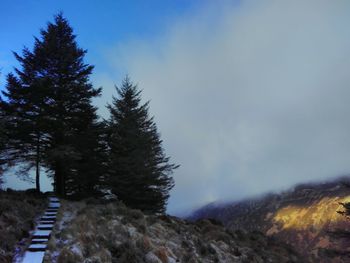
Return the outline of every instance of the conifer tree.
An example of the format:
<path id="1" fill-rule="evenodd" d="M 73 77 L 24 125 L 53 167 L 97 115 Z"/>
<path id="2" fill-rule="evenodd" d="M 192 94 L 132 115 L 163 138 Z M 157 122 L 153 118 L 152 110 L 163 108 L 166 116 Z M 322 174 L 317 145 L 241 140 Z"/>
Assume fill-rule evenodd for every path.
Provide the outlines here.
<path id="1" fill-rule="evenodd" d="M 18 132 L 13 134 L 14 159 L 28 158 L 34 156 L 36 162 L 42 165 L 53 173 L 56 194 L 65 195 L 69 183 L 71 189 L 86 189 L 87 182 L 94 181 L 89 176 L 98 176 L 91 172 L 82 177 L 83 170 L 93 170 L 95 165 L 99 166 L 99 162 L 90 158 L 90 154 L 98 148 L 99 142 L 91 142 L 92 138 L 83 135 L 96 133 L 95 129 L 98 123 L 96 109 L 92 104 L 92 99 L 101 94 L 101 89 L 95 89 L 89 81 L 89 77 L 94 67 L 84 63 L 85 50 L 81 49 L 77 44 L 72 28 L 62 14 L 57 14 L 53 23 L 48 23 L 46 29 L 41 30 L 41 38 L 35 38 L 33 51 L 25 48 L 21 56 L 15 53 L 16 58 L 21 64 L 22 69 L 16 69 L 16 75 L 10 74 L 8 78 L 7 91 L 3 94 L 8 98 L 1 103 L 10 119 L 13 127 L 18 127 Z M 78 182 L 85 187 L 73 187 Z M 97 140 L 98 136 L 92 137 Z"/>
<path id="2" fill-rule="evenodd" d="M 16 69 L 18 76 L 11 74 L 7 75 L 7 83 L 6 90 L 1 93 L 7 98 L 0 102 L 3 119 L 5 119 L 5 125 L 4 129 L 7 130 L 7 140 L 4 146 L 4 150 L 2 153 L 2 159 L 8 168 L 21 163 L 20 169 L 16 169 L 18 174 L 23 175 L 27 174 L 30 169 L 35 168 L 36 174 L 36 190 L 40 192 L 40 170 L 43 154 L 47 148 L 46 119 L 43 112 L 46 104 L 46 87 L 43 78 L 36 78 L 36 73 L 34 69 L 35 60 L 29 50 L 24 49 L 23 53 L 26 61 L 18 55 L 15 54 L 23 66 L 23 71 Z"/>
<path id="3" fill-rule="evenodd" d="M 118 98 L 113 97 L 113 103 L 107 106 L 110 112 L 110 118 L 108 122 L 108 140 L 109 150 L 108 179 L 109 185 L 114 193 L 128 206 L 152 213 L 164 213 L 169 196 L 169 192 L 174 185 L 173 179 L 170 175 L 178 166 L 169 162 L 169 157 L 165 156 L 160 137 L 153 119 L 149 116 L 148 112 L 149 108 L 148 103 L 141 105 L 141 93 L 136 86 L 132 84 L 128 78 L 125 78 L 120 88 L 116 87 Z"/>

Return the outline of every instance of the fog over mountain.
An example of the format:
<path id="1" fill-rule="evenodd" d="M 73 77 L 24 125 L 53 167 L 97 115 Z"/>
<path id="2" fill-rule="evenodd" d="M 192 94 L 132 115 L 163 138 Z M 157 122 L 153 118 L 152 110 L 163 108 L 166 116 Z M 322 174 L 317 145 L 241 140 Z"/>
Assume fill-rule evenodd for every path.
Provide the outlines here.
<path id="1" fill-rule="evenodd" d="M 318 0 L 298 1 L 248 1 L 236 3 L 225 1 L 209 3 L 200 10 L 167 24 L 161 37 L 148 41 L 138 39 L 106 48 L 106 59 L 117 72 L 127 72 L 142 88 L 145 100 L 151 99 L 151 109 L 162 135 L 166 151 L 181 167 L 175 173 L 176 186 L 173 190 L 169 204 L 169 213 L 177 213 L 217 199 L 236 199 L 273 190 L 280 190 L 299 182 L 323 179 L 350 173 L 350 27 L 350 2 Z M 104 95 L 98 103 L 104 105 L 114 91 L 112 87 L 115 80 L 113 75 L 98 75 L 95 82 L 105 87 Z"/>

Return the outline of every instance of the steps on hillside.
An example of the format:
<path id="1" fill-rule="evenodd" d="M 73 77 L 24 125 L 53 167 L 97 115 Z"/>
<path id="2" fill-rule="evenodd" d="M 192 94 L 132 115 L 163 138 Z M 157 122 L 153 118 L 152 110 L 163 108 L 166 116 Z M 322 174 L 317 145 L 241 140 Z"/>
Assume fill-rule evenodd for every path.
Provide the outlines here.
<path id="1" fill-rule="evenodd" d="M 35 252 L 27 251 L 23 259 L 22 263 L 42 263 L 43 259 L 44 259 L 45 251 L 41 251 Z"/>
<path id="2" fill-rule="evenodd" d="M 48 212 L 57 213 L 58 209 L 58 208 L 49 209 L 49 208 L 45 211 Z"/>
<path id="3" fill-rule="evenodd" d="M 51 234 L 51 230 L 37 230 L 33 233 L 33 237 L 36 238 L 49 238 Z"/>
<path id="4" fill-rule="evenodd" d="M 37 226 L 37 229 L 40 230 L 52 230 L 54 225 L 52 224 L 41 224 Z"/>
<path id="5" fill-rule="evenodd" d="M 60 202 L 59 198 L 55 197 L 49 197 L 49 201 L 52 202 Z"/>
<path id="6" fill-rule="evenodd" d="M 43 251 L 44 253 L 47 247 L 47 244 L 32 244 L 28 247 L 28 251 L 34 252 L 39 251 Z"/>
<path id="7" fill-rule="evenodd" d="M 55 221 L 56 220 L 56 216 L 42 216 L 41 219 L 41 221 Z"/>
<path id="8" fill-rule="evenodd" d="M 40 224 L 55 224 L 55 221 L 51 220 L 42 220 L 41 219 Z"/>
<path id="9" fill-rule="evenodd" d="M 31 244 L 38 244 L 47 243 L 48 241 L 48 239 L 46 238 L 34 238 L 31 240 Z"/>
<path id="10" fill-rule="evenodd" d="M 45 212 L 44 216 L 56 216 L 57 215 L 57 211 L 53 212 Z"/>
<path id="11" fill-rule="evenodd" d="M 49 202 L 49 206 L 48 207 L 49 209 L 54 208 L 59 208 L 60 206 L 60 202 Z"/>
<path id="12" fill-rule="evenodd" d="M 58 210 L 60 207 L 60 202 L 59 198 L 55 197 L 49 197 L 49 204 L 44 214 L 41 218 L 39 223 L 36 228 L 32 236 L 31 243 L 26 252 L 23 259 L 22 263 L 42 263 L 50 236 L 55 223 Z"/>

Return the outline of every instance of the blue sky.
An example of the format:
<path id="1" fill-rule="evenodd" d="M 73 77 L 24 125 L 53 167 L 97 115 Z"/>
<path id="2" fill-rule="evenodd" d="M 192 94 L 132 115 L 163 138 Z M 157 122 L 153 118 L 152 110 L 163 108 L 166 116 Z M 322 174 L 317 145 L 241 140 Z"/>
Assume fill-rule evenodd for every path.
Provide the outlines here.
<path id="1" fill-rule="evenodd" d="M 205 3 L 205 1 L 197 0 L 152 0 L 148 1 L 138 0 L 131 1 L 125 0 L 113 0 L 95 1 L 91 0 L 71 1 L 67 0 L 59 1 L 35 0 L 28 1 L 14 0 L 1 0 L 0 16 L 3 24 L 0 29 L 1 40 L 0 43 L 0 67 L 2 74 L 0 83 L 4 85 L 4 75 L 11 71 L 17 64 L 12 54 L 12 51 L 21 52 L 23 46 L 31 47 L 33 43 L 33 36 L 39 37 L 40 28 L 44 28 L 47 22 L 52 21 L 53 15 L 61 11 L 70 22 L 75 32 L 78 36 L 77 39 L 81 47 L 88 50 L 86 61 L 96 66 L 95 72 L 105 72 L 110 70 L 104 59 L 103 49 L 119 42 L 124 42 L 130 39 L 149 39 L 154 38 L 162 34 L 168 25 L 172 21 L 192 12 Z"/>
<path id="2" fill-rule="evenodd" d="M 174 173 L 175 185 L 169 200 L 168 213 L 181 214 L 201 205 L 217 200 L 236 200 L 272 191 L 287 189 L 297 183 L 322 180 L 350 173 L 350 99 L 350 26 L 350 0 L 296 0 L 290 1 L 262 0 L 226 0 L 96 1 L 1 1 L 0 15 L 2 24 L 0 28 L 0 65 L 3 75 L 9 72 L 16 63 L 10 50 L 20 52 L 24 44 L 31 47 L 34 36 L 39 36 L 39 31 L 58 11 L 63 11 L 73 28 L 80 46 L 89 50 L 85 61 L 96 66 L 91 80 L 96 87 L 103 87 L 102 97 L 93 102 L 99 107 L 99 114 L 107 118 L 106 105 L 115 93 L 114 85 L 119 83 L 126 72 L 142 91 L 144 101 L 150 100 L 150 112 L 154 117 L 162 138 L 165 151 L 172 161 L 182 166 Z M 26 187 L 13 176 L 8 178 L 8 186 Z M 4 76 L 0 76 L 0 89 L 4 84 Z"/>

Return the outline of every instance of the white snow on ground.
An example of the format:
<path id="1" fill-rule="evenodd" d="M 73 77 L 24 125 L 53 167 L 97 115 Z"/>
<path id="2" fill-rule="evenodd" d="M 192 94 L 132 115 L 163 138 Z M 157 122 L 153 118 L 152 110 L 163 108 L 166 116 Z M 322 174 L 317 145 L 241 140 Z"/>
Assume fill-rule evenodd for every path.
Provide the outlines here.
<path id="1" fill-rule="evenodd" d="M 57 212 L 47 212 L 43 215 L 46 216 L 53 216 L 57 215 Z"/>
<path id="2" fill-rule="evenodd" d="M 44 257 L 45 252 L 31 252 L 27 251 L 24 256 L 23 261 L 20 262 L 25 263 L 29 263 L 42 262 Z"/>
<path id="3" fill-rule="evenodd" d="M 31 229 L 33 230 L 29 231 L 29 237 L 25 238 L 24 238 L 19 242 L 17 247 L 15 248 L 15 252 L 13 260 L 13 263 L 20 263 L 24 262 L 25 250 L 26 246 L 24 247 L 25 244 L 29 245 L 31 238 L 36 229 Z M 41 216 L 41 214 L 37 216 L 34 221 L 34 225 L 38 225 L 41 219 L 42 214 Z"/>
<path id="4" fill-rule="evenodd" d="M 49 208 L 59 208 L 60 207 L 60 203 L 50 202 L 49 204 Z"/>
<path id="5" fill-rule="evenodd" d="M 73 213 L 70 211 L 65 211 L 64 210 L 63 215 L 60 221 L 58 222 L 57 227 L 58 227 L 57 231 L 61 231 L 65 228 L 65 224 L 66 226 L 68 222 L 69 223 L 75 216 L 75 213 Z"/>
<path id="6" fill-rule="evenodd" d="M 73 244 L 71 247 L 71 251 L 75 254 L 81 256 L 79 257 L 83 258 L 83 254 L 82 249 L 78 244 Z"/>
<path id="7" fill-rule="evenodd" d="M 67 203 L 63 204 L 62 205 L 61 212 L 61 217 L 57 218 L 56 224 L 52 234 L 52 239 L 53 237 L 57 245 L 54 247 L 59 247 L 63 246 L 69 242 L 68 240 L 60 239 L 61 238 L 56 239 L 55 233 L 57 233 L 62 232 L 69 223 L 76 217 L 76 213 L 75 209 L 71 209 L 70 205 Z M 48 257 L 45 257 L 45 262 L 56 263 L 60 252 L 55 250 L 51 251 L 47 250 L 46 252 Z M 78 248 L 72 248 L 75 249 L 80 249 Z"/>
<path id="8" fill-rule="evenodd" d="M 37 230 L 33 233 L 33 237 L 49 237 L 51 233 L 51 230 Z"/>
<path id="9" fill-rule="evenodd" d="M 31 230 L 29 233 L 29 237 L 27 238 L 22 239 L 18 244 L 18 245 L 15 249 L 15 253 L 13 261 L 13 263 L 27 263 L 42 262 L 45 254 L 45 252 L 38 251 L 38 252 L 25 251 L 26 245 L 27 244 L 28 246 L 32 237 L 39 234 L 39 236 L 43 238 L 47 237 L 51 234 L 51 230 L 40 230 L 39 231 L 37 227 L 36 228 Z M 36 217 L 34 221 L 34 225 L 39 226 L 40 224 L 41 219 L 43 216 L 43 214 L 41 214 Z M 52 203 L 51 202 L 52 197 L 49 198 L 50 202 L 49 207 L 55 207 L 59 208 L 61 204 L 57 203 Z M 53 198 L 55 202 L 59 201 L 59 199 L 57 198 Z M 40 246 L 42 245 L 36 244 L 33 246 Z M 39 239 L 41 238 L 37 238 L 35 239 Z"/>
<path id="10" fill-rule="evenodd" d="M 29 247 L 29 248 L 34 249 L 46 249 L 47 248 L 47 244 L 31 244 Z"/>

